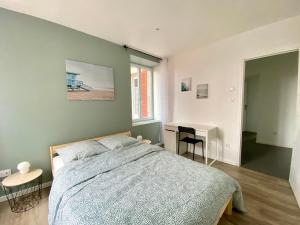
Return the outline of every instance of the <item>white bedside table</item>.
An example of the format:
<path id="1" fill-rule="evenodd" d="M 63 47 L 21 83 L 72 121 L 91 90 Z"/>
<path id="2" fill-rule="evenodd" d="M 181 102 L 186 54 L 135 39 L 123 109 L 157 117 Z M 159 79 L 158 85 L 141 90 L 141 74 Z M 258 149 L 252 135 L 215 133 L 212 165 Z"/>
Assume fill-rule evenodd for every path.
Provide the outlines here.
<path id="1" fill-rule="evenodd" d="M 22 174 L 18 172 L 11 175 L 7 177 L 2 181 L 2 185 L 8 201 L 12 212 L 21 213 L 19 212 L 24 212 L 36 206 L 41 198 L 42 179 L 43 169 L 31 169 L 28 173 Z"/>

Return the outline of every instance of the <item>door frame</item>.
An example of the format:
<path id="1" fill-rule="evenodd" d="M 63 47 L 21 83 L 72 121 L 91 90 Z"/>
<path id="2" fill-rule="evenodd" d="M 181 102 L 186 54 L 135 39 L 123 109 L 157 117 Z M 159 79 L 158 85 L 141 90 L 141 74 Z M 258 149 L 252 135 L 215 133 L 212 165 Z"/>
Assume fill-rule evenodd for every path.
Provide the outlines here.
<path id="1" fill-rule="evenodd" d="M 242 149 L 242 138 L 243 128 L 244 108 L 244 100 L 245 92 L 244 94 L 245 88 L 245 81 L 246 75 L 245 77 L 246 67 L 246 62 L 249 61 L 262 58 L 279 55 L 294 52 L 298 52 L 298 70 L 297 89 L 297 96 L 296 105 L 295 109 L 297 110 L 298 106 L 300 103 L 299 95 L 300 93 L 300 67 L 300 47 L 296 48 L 293 48 L 288 50 L 276 52 L 270 54 L 260 55 L 255 57 L 243 59 L 242 64 L 242 70 L 241 87 L 240 92 L 241 90 L 241 95 L 240 103 L 241 101 L 240 108 L 240 116 L 239 127 L 240 131 L 239 150 L 238 154 L 239 154 L 238 160 L 238 164 L 237 166 L 241 167 Z M 297 129 L 295 130 L 298 130 L 298 122 L 297 125 Z"/>

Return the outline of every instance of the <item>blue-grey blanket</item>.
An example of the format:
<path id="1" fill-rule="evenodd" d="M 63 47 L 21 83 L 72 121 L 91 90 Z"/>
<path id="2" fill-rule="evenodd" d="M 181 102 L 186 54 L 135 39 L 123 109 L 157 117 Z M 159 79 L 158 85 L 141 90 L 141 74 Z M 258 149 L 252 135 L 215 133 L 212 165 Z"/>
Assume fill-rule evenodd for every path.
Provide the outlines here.
<path id="1" fill-rule="evenodd" d="M 239 184 L 232 178 L 221 171 L 184 158 L 168 152 L 156 146 L 138 143 L 127 147 L 110 151 L 88 158 L 70 163 L 59 170 L 53 182 L 49 200 L 49 225 L 93 225 L 152 224 L 186 224 L 213 225 L 220 210 L 232 193 L 234 207 L 240 211 L 244 211 L 243 199 Z"/>

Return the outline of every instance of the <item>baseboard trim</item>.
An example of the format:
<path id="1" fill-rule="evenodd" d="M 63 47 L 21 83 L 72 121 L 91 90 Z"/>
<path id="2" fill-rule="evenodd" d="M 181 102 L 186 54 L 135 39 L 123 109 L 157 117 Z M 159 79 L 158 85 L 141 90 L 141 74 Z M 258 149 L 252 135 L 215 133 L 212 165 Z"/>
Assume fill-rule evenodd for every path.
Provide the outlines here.
<path id="1" fill-rule="evenodd" d="M 42 184 L 42 189 L 49 187 L 52 185 L 52 181 L 49 181 Z M 5 195 L 4 196 L 0 196 L 0 202 L 8 201 L 7 200 L 7 199 Z"/>
<path id="2" fill-rule="evenodd" d="M 268 145 L 277 147 L 286 148 L 293 148 L 293 146 L 286 146 L 274 143 L 269 142 L 257 141 L 256 142 L 257 144 Z"/>
<path id="3" fill-rule="evenodd" d="M 237 162 L 226 159 L 221 159 L 223 160 L 219 160 L 227 164 L 233 165 L 234 166 L 238 166 Z"/>
<path id="4" fill-rule="evenodd" d="M 229 164 L 234 166 L 238 166 L 240 165 L 236 162 L 231 160 L 225 159 L 223 157 L 223 159 L 219 157 L 220 158 L 216 160 L 227 164 Z M 196 152 L 195 150 L 195 155 L 202 156 L 202 152 Z M 208 158 L 213 159 L 215 158 L 211 156 L 213 155 L 212 154 L 208 154 Z M 188 151 L 188 153 L 193 153 L 190 151 Z"/>

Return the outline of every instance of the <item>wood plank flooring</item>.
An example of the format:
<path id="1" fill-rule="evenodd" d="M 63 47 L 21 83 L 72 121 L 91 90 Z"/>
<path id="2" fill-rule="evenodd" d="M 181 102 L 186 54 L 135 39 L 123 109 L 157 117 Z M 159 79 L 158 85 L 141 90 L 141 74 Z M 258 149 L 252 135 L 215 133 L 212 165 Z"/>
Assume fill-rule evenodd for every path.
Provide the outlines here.
<path id="1" fill-rule="evenodd" d="M 233 211 L 233 215 L 229 216 L 224 215 L 218 225 L 300 225 L 300 210 L 290 186 L 287 180 L 271 176 L 244 168 L 235 167 L 221 162 L 216 162 L 213 166 L 223 171 L 238 180 L 242 188 L 244 199 L 248 213 L 243 214 Z M 203 163 L 202 157 L 196 155 L 195 160 Z M 184 154 L 183 157 L 192 158 L 192 153 Z"/>
<path id="2" fill-rule="evenodd" d="M 1 202 L 0 205 L 0 224 L 3 225 L 48 225 L 48 197 L 50 189 L 51 188 L 44 188 L 42 192 L 42 198 L 39 203 L 36 207 L 28 211 L 21 213 L 15 213 L 11 212 L 9 207 L 8 202 Z"/>
<path id="3" fill-rule="evenodd" d="M 232 216 L 223 216 L 218 225 L 296 225 L 300 224 L 300 210 L 290 187 L 289 183 L 285 180 L 249 170 L 244 168 L 240 168 L 219 162 L 215 162 L 214 166 L 230 175 L 239 181 L 242 187 L 245 201 L 248 211 L 245 215 L 234 211 Z M 42 199 L 39 205 L 33 209 L 20 214 L 11 213 L 7 202 L 0 203 L 0 225 L 47 225 L 48 207 L 48 200 L 49 188 L 43 190 Z M 202 162 L 202 158 L 196 155 L 196 161 Z M 184 157 L 191 158 L 191 154 L 184 154 Z"/>

